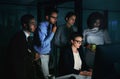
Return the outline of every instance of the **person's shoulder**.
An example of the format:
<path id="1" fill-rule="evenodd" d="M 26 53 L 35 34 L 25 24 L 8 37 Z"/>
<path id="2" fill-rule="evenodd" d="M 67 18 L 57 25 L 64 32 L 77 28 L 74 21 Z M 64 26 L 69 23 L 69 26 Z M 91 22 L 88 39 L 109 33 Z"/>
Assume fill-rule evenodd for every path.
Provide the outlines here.
<path id="1" fill-rule="evenodd" d="M 60 28 L 63 28 L 67 25 L 64 24 L 62 24 L 57 26 Z"/>
<path id="2" fill-rule="evenodd" d="M 24 35 L 24 34 L 23 30 L 19 30 L 21 31 L 16 32 L 13 37 L 18 37 Z"/>
<path id="3" fill-rule="evenodd" d="M 22 30 L 17 32 L 11 37 L 10 42 L 20 41 L 19 40 L 24 36 L 24 32 Z"/>
<path id="4" fill-rule="evenodd" d="M 72 27 L 73 31 L 77 32 L 78 31 L 78 27 L 74 25 Z"/>
<path id="5" fill-rule="evenodd" d="M 84 29 L 83 32 L 83 33 L 87 33 L 90 32 L 90 29 L 86 28 L 88 29 Z"/>
<path id="6" fill-rule="evenodd" d="M 65 49 L 65 52 L 67 52 L 67 54 L 71 52 L 72 52 L 72 50 L 71 46 L 67 46 Z"/>
<path id="7" fill-rule="evenodd" d="M 87 28 L 85 29 L 83 30 L 85 31 L 89 31 L 91 29 Z"/>
<path id="8" fill-rule="evenodd" d="M 38 26 L 38 27 L 43 29 L 47 27 L 49 23 L 47 21 L 43 21 L 39 23 Z"/>
<path id="9" fill-rule="evenodd" d="M 15 37 L 19 39 L 24 38 L 25 38 L 25 34 L 24 34 L 23 30 L 19 31 L 15 34 Z"/>
<path id="10" fill-rule="evenodd" d="M 46 21 L 41 21 L 40 24 L 48 24 L 50 22 Z"/>
<path id="11" fill-rule="evenodd" d="M 101 33 L 108 34 L 108 30 L 106 29 L 105 29 L 101 31 L 103 32 Z"/>
<path id="12" fill-rule="evenodd" d="M 108 32 L 108 30 L 106 29 L 102 29 L 103 32 Z"/>
<path id="13" fill-rule="evenodd" d="M 43 21 L 39 23 L 39 26 L 44 26 L 42 25 L 46 26 L 50 23 L 47 21 Z"/>
<path id="14" fill-rule="evenodd" d="M 62 25 L 58 25 L 58 29 L 60 30 L 65 29 L 65 24 L 60 24 Z"/>

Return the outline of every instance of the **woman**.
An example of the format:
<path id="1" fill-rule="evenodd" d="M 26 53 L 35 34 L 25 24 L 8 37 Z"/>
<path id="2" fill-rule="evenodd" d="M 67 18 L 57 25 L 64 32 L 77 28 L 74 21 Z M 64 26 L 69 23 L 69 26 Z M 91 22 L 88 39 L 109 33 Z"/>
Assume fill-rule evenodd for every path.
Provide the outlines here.
<path id="1" fill-rule="evenodd" d="M 95 52 L 94 54 L 95 50 L 92 49 L 95 49 L 95 45 L 94 47 L 92 46 L 93 44 L 96 45 L 100 45 L 107 44 L 111 43 L 111 40 L 110 39 L 107 31 L 104 27 L 104 18 L 102 14 L 98 12 L 94 12 L 90 14 L 87 20 L 87 22 L 88 28 L 84 30 L 83 35 L 84 38 L 83 38 L 85 45 L 89 50 L 90 48 L 90 52 L 88 49 L 86 55 L 87 59 L 86 57 L 87 61 L 86 59 L 87 64 L 91 67 L 93 67 L 94 58 Z"/>
<path id="2" fill-rule="evenodd" d="M 85 29 L 83 33 L 84 41 L 88 43 L 88 44 L 92 44 L 101 45 L 111 43 L 111 42 L 106 29 L 104 29 L 104 18 L 102 14 L 98 12 L 94 12 L 90 14 L 87 21 L 88 29 Z"/>
<path id="3" fill-rule="evenodd" d="M 77 32 L 77 27 L 74 26 L 74 25 L 76 18 L 76 14 L 73 12 L 68 12 L 65 17 L 66 24 L 65 22 L 65 24 L 61 24 L 58 28 L 55 34 L 54 41 L 54 45 L 56 45 L 52 47 L 55 47 L 53 49 L 57 50 L 55 51 L 54 51 L 56 56 L 54 57 L 58 57 L 56 58 L 57 64 L 57 68 L 59 63 L 60 62 L 62 61 L 58 61 L 61 59 L 58 59 L 62 57 L 59 56 L 61 56 L 66 48 L 66 47 L 70 45 L 70 40 L 69 42 L 70 38 L 70 34 L 71 35 L 75 32 Z"/>
<path id="4" fill-rule="evenodd" d="M 63 58 L 60 58 L 61 60 L 59 67 L 60 69 L 60 75 L 76 74 L 83 76 L 91 76 L 92 74 L 92 73 L 85 63 L 84 57 L 84 53 L 83 55 L 81 44 L 82 44 L 82 36 L 78 35 L 79 34 L 74 34 L 71 40 L 71 46 L 67 47 L 64 51 L 64 55 L 63 53 L 61 57 Z"/>

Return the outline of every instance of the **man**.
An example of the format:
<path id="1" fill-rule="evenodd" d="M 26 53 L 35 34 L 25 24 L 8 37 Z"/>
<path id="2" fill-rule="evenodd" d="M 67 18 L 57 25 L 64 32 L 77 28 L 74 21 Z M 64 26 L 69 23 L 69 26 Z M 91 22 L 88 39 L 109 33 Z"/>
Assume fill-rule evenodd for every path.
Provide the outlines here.
<path id="1" fill-rule="evenodd" d="M 61 47 L 65 47 L 69 45 L 69 41 L 71 36 L 74 32 L 78 32 L 76 31 L 78 30 L 76 26 L 74 26 L 74 25 L 76 18 L 76 14 L 73 12 L 68 12 L 65 17 L 65 19 L 66 23 L 59 26 L 59 27 L 56 32 L 55 37 L 55 41 L 54 42 L 56 46 Z"/>
<path id="2" fill-rule="evenodd" d="M 40 23 L 39 27 L 38 25 L 38 30 L 37 28 L 40 44 L 41 45 L 35 45 L 34 47 L 36 51 L 40 54 L 41 66 L 41 70 L 42 68 L 43 75 L 45 79 L 48 79 L 49 71 L 49 66 L 48 68 L 49 61 L 49 57 L 51 49 L 51 42 L 55 33 L 57 28 L 56 25 L 58 11 L 54 9 L 52 11 L 52 8 L 49 12 L 48 10 L 46 16 L 46 21 Z"/>
<path id="3" fill-rule="evenodd" d="M 28 40 L 29 36 L 31 39 L 33 36 L 33 32 L 34 32 L 36 28 L 36 24 L 35 21 L 34 16 L 31 15 L 31 14 L 27 14 L 23 16 L 22 15 L 21 20 L 22 30 L 17 33 L 14 37 L 15 38 L 12 38 L 10 45 L 9 43 L 8 58 L 8 62 L 11 62 L 9 63 L 8 64 L 10 68 L 9 67 L 8 72 L 10 69 L 10 72 L 8 73 L 11 78 L 12 79 L 34 79 L 34 70 L 33 63 L 35 54 L 33 50 L 33 48 L 31 44 L 32 44 L 32 38 L 29 42 L 29 38 Z"/>

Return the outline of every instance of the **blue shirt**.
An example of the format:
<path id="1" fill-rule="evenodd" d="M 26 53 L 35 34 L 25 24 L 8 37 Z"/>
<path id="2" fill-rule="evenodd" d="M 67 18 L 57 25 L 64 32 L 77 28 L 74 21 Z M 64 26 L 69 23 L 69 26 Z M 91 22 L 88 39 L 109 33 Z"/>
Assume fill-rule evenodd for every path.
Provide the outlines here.
<path id="1" fill-rule="evenodd" d="M 48 30 L 49 22 L 45 21 L 46 22 L 41 22 L 39 26 L 38 25 L 38 30 L 39 40 L 41 41 L 41 45 L 39 46 L 34 45 L 34 49 L 40 54 L 46 54 L 50 53 L 51 47 L 51 42 L 53 38 L 54 34 L 52 31 L 52 26 L 50 23 L 50 29 L 49 33 Z"/>

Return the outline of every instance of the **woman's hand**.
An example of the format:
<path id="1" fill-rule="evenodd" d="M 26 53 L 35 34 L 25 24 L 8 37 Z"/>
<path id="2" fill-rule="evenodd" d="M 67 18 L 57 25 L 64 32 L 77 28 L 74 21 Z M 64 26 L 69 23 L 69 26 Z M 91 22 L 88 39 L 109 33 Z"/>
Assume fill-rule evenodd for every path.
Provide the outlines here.
<path id="1" fill-rule="evenodd" d="M 82 71 L 81 70 L 80 75 L 88 76 L 92 76 L 92 72 L 90 71 Z"/>
<path id="2" fill-rule="evenodd" d="M 96 51 L 96 45 L 94 44 L 88 44 L 86 47 L 86 48 L 95 53 Z"/>

